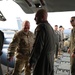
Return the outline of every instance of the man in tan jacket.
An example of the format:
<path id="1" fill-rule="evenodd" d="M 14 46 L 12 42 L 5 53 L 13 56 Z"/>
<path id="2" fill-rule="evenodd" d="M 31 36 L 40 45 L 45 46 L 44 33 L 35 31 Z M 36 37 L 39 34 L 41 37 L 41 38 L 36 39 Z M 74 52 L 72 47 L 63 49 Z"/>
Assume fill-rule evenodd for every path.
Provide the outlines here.
<path id="1" fill-rule="evenodd" d="M 34 41 L 34 35 L 30 30 L 29 32 L 30 26 L 30 25 L 29 21 L 25 21 L 22 26 L 22 30 L 18 32 L 14 35 L 13 39 L 9 46 L 8 51 L 8 56 L 9 56 L 8 60 L 11 60 L 13 57 L 16 51 L 16 60 L 14 70 L 12 75 L 21 75 L 21 70 L 22 72 L 23 67 L 25 67 L 25 75 L 31 75 L 31 71 L 28 66 L 28 62 L 29 62 L 30 55 Z"/>
<path id="2" fill-rule="evenodd" d="M 70 56 L 71 60 L 70 59 L 71 64 L 71 75 L 75 75 L 75 16 L 73 16 L 72 18 L 71 16 L 71 21 L 70 22 L 73 28 L 71 31 L 70 46 L 69 50 L 68 48 L 68 53 L 70 53 L 71 58 Z"/>

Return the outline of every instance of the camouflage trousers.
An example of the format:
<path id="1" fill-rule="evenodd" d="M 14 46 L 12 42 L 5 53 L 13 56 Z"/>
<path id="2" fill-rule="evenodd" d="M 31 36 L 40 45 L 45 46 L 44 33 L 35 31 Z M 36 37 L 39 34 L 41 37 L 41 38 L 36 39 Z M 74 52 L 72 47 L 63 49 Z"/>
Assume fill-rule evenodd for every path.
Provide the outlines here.
<path id="1" fill-rule="evenodd" d="M 22 70 L 24 67 L 25 75 L 31 75 L 31 71 L 29 67 L 28 68 L 28 63 L 29 57 L 24 58 L 26 59 L 18 59 L 17 57 L 14 70 L 12 75 L 21 75 Z"/>

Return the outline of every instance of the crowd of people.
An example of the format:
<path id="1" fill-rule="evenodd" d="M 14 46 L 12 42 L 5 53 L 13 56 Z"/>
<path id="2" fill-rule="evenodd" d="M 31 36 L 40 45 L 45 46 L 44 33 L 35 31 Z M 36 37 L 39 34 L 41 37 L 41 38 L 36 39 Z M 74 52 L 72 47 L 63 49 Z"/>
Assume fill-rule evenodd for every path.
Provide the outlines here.
<path id="1" fill-rule="evenodd" d="M 14 71 L 13 69 L 12 75 L 21 75 L 21 72 L 24 66 L 25 74 L 26 75 L 31 75 L 32 70 L 33 71 L 33 75 L 54 75 L 54 59 L 56 58 L 57 59 L 59 54 L 61 54 L 62 49 L 64 45 L 64 41 L 63 41 L 64 39 L 63 26 L 61 26 L 55 25 L 53 30 L 53 28 L 49 23 L 47 19 L 48 15 L 47 10 L 43 9 L 39 9 L 36 13 L 34 19 L 37 25 L 36 30 L 35 28 L 34 34 L 29 30 L 30 28 L 30 22 L 28 20 L 24 21 L 22 25 L 22 29 L 20 31 L 16 32 L 13 38 L 11 43 L 9 44 L 8 51 L 8 56 L 7 60 L 9 61 L 13 60 L 14 55 L 16 55 L 15 64 Z M 74 68 L 75 60 L 75 35 L 74 37 L 75 31 L 75 17 L 71 17 L 71 24 L 73 27 L 71 34 L 71 38 L 69 47 L 68 52 L 69 54 L 70 52 L 71 58 L 71 74 L 74 75 L 75 75 L 75 66 Z M 2 55 L 2 53 L 3 41 L 2 44 L 1 43 L 0 45 L 0 55 Z M 1 41 L 2 37 L 1 39 L 0 37 L 0 44 L 1 42 L 2 40 Z M 55 58 L 53 57 L 55 56 Z M 1 37 L 1 34 L 0 36 Z M 4 39 L 4 36 L 3 38 Z"/>

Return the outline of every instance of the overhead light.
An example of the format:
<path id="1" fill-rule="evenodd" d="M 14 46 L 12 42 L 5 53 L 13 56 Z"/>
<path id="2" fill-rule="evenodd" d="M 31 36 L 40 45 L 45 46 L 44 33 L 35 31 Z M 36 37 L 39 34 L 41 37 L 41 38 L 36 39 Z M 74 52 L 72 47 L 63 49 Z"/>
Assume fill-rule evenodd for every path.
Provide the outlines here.
<path id="1" fill-rule="evenodd" d="M 36 8 L 38 8 L 43 7 L 39 4 L 41 3 L 37 3 L 35 4 Z"/>
<path id="2" fill-rule="evenodd" d="M 6 19 L 3 15 L 1 11 L 0 12 L 0 21 L 6 21 Z"/>

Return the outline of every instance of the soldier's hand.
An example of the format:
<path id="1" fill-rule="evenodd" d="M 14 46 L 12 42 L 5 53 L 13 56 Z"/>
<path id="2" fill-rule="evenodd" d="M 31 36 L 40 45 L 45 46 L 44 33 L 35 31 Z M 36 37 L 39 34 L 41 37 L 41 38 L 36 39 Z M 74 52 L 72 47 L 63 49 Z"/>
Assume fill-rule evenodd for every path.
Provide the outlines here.
<path id="1" fill-rule="evenodd" d="M 75 58 L 75 54 L 73 53 L 72 52 L 71 57 Z"/>
<path id="2" fill-rule="evenodd" d="M 70 53 L 70 49 L 69 48 L 67 52 Z"/>
<path id="3" fill-rule="evenodd" d="M 28 63 L 28 67 L 31 69 L 30 63 Z"/>
<path id="4" fill-rule="evenodd" d="M 31 71 L 32 73 L 33 71 L 33 67 L 29 64 L 31 63 L 28 63 L 28 67 Z"/>

